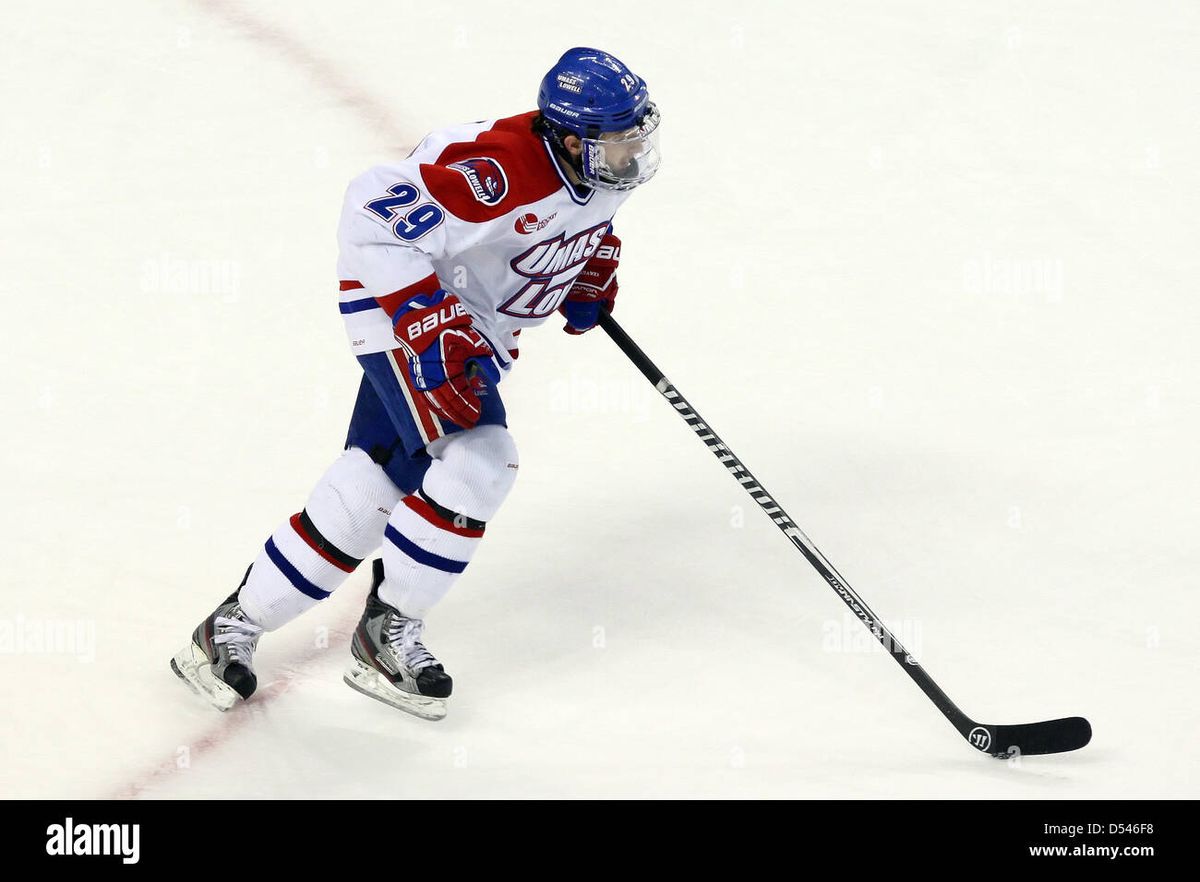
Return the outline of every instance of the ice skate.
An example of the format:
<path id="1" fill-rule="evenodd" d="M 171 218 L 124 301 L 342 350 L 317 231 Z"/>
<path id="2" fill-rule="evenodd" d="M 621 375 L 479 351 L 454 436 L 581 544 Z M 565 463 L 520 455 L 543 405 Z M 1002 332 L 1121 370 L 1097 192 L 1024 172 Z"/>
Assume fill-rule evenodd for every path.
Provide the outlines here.
<path id="1" fill-rule="evenodd" d="M 383 561 L 378 559 L 373 562 L 373 583 L 362 618 L 354 633 L 351 644 L 352 660 L 344 675 L 345 682 L 357 691 L 424 719 L 437 720 L 445 717 L 447 700 L 452 690 L 452 679 L 437 660 L 420 641 L 424 620 L 406 617 L 379 598 L 378 591 L 383 579 Z"/>
<path id="2" fill-rule="evenodd" d="M 239 588 L 196 628 L 189 643 L 171 661 L 171 669 L 199 694 L 223 712 L 240 700 L 248 699 L 257 688 L 257 679 L 253 669 L 253 654 L 263 629 L 247 620 L 239 605 L 238 596 Z"/>

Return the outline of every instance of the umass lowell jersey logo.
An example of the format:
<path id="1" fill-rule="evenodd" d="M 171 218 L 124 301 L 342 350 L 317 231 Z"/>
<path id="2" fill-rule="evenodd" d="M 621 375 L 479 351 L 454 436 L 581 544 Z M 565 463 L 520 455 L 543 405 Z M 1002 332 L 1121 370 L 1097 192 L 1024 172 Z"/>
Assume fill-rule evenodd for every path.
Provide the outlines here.
<path id="1" fill-rule="evenodd" d="M 529 280 L 522 288 L 498 308 L 499 313 L 525 319 L 543 318 L 553 313 L 562 303 L 587 260 L 596 252 L 610 225 L 609 220 L 568 237 L 562 234 L 532 246 L 509 262 L 513 271 Z"/>
<path id="2" fill-rule="evenodd" d="M 487 158 L 472 158 L 449 164 L 448 167 L 461 173 L 466 179 L 476 200 L 488 206 L 499 204 L 507 192 L 508 186 L 505 173 L 497 161 Z"/>

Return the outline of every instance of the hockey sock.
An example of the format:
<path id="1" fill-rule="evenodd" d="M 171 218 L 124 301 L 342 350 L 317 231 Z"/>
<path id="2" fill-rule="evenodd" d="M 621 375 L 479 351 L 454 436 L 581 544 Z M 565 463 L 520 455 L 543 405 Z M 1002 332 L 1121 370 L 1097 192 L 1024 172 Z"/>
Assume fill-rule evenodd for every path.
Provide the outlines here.
<path id="1" fill-rule="evenodd" d="M 385 579 L 378 592 L 381 599 L 410 617 L 423 619 L 465 569 L 484 535 L 485 524 L 496 512 L 514 483 L 518 465 L 515 444 L 504 426 L 487 425 L 439 439 L 427 448 L 434 459 L 417 493 L 400 500 L 388 522 L 383 547 Z"/>
<path id="2" fill-rule="evenodd" d="M 343 454 L 323 475 L 301 511 L 292 516 L 267 539 L 238 594 L 242 609 L 252 621 L 267 630 L 277 629 L 329 596 L 381 542 L 386 523 L 402 494 L 365 452 L 354 447 Z"/>

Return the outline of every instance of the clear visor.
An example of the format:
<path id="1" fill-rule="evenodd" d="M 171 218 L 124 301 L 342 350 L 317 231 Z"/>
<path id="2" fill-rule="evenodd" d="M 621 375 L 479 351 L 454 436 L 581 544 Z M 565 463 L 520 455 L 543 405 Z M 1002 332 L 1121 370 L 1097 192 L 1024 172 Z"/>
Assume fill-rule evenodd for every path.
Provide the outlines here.
<path id="1" fill-rule="evenodd" d="M 619 132 L 606 132 L 595 138 L 582 138 L 584 176 L 590 184 L 599 188 L 621 190 L 633 188 L 653 177 L 661 162 L 658 133 L 660 116 L 656 106 L 651 102 L 639 125 Z"/>

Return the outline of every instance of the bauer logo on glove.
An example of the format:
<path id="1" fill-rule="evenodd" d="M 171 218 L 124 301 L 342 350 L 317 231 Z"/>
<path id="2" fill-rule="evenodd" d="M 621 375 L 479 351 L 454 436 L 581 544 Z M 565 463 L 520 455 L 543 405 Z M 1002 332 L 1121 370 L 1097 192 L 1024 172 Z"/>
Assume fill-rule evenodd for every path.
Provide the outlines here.
<path id="1" fill-rule="evenodd" d="M 432 409 L 441 419 L 465 428 L 473 427 L 481 415 L 479 393 L 489 380 L 494 383 L 499 381 L 499 372 L 492 358 L 493 350 L 472 325 L 471 317 L 455 294 L 439 289 L 432 294 L 419 295 L 405 303 L 394 319 L 395 336 L 406 355 L 413 384 L 425 397 Z"/>
<path id="2" fill-rule="evenodd" d="M 409 323 L 405 329 L 406 342 L 419 350 L 425 348 L 416 342 L 425 334 L 443 327 L 450 327 L 456 319 L 467 315 L 466 310 L 454 295 L 450 295 L 441 308 L 427 314 L 420 320 Z M 414 300 L 409 303 L 409 307 L 418 301 Z"/>

